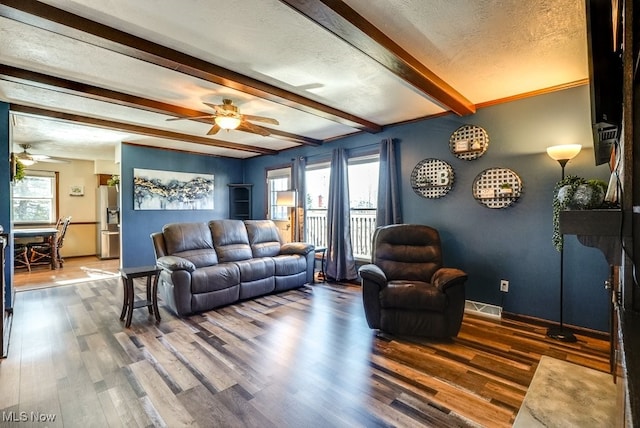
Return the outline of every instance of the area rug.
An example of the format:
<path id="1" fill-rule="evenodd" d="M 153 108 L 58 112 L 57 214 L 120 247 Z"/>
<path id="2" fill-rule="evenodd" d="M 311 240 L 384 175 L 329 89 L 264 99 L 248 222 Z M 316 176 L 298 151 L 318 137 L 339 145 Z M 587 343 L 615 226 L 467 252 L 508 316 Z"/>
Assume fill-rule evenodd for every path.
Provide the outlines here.
<path id="1" fill-rule="evenodd" d="M 535 373 L 513 426 L 517 428 L 532 427 L 615 427 L 616 397 L 615 386 L 611 375 L 591 369 L 549 357 L 543 355 Z"/>

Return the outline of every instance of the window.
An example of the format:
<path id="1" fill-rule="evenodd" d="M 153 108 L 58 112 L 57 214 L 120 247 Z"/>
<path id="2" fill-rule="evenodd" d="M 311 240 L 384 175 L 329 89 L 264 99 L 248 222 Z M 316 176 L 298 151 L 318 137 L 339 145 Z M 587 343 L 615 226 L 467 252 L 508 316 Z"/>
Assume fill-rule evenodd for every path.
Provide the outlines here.
<path id="1" fill-rule="evenodd" d="M 48 224 L 52 224 L 56 222 L 57 214 L 57 194 L 56 190 L 57 186 L 57 180 L 56 173 L 43 171 L 27 171 L 23 179 L 14 183 L 12 187 L 13 203 L 13 220 L 15 224 L 37 223 Z"/>
<path id="2" fill-rule="evenodd" d="M 291 190 L 291 167 L 286 168 L 276 169 L 267 171 L 267 181 L 269 204 L 269 209 L 268 218 L 274 220 L 288 220 L 288 212 L 289 208 L 282 206 L 276 206 L 276 196 L 278 191 Z"/>
<path id="3" fill-rule="evenodd" d="M 349 159 L 348 164 L 350 207 L 352 209 L 375 209 L 377 205 L 378 177 L 379 173 L 379 156 L 377 155 L 367 156 Z"/>
<path id="4" fill-rule="evenodd" d="M 371 240 L 376 227 L 376 216 L 379 168 L 379 154 L 350 158 L 348 164 L 350 208 L 350 218 L 351 238 L 353 254 L 356 259 L 370 259 L 371 253 Z"/>
<path id="5" fill-rule="evenodd" d="M 307 165 L 305 173 L 305 184 L 306 188 L 305 203 L 305 241 L 316 246 L 327 246 L 327 212 L 329 188 L 330 170 L 330 162 L 323 162 L 310 165 Z"/>
<path id="6" fill-rule="evenodd" d="M 379 154 L 375 153 L 350 158 L 348 163 L 350 209 L 350 221 L 352 248 L 355 258 L 369 259 L 371 252 L 371 239 L 376 226 L 376 216 L 379 164 Z M 327 213 L 329 193 L 329 184 L 331 168 L 329 162 L 307 165 L 305 180 L 306 188 L 306 209 L 305 228 L 306 234 L 305 241 L 318 246 L 327 246 Z"/>

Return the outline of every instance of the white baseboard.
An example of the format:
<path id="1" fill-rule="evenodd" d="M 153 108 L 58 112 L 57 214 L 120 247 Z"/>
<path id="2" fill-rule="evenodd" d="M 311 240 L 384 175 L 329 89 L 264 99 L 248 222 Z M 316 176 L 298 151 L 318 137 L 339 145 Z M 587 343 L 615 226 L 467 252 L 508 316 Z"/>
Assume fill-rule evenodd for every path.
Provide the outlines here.
<path id="1" fill-rule="evenodd" d="M 465 312 L 471 313 L 476 315 L 494 318 L 501 318 L 502 311 L 502 307 L 485 303 L 478 302 L 467 300 L 465 303 Z"/>

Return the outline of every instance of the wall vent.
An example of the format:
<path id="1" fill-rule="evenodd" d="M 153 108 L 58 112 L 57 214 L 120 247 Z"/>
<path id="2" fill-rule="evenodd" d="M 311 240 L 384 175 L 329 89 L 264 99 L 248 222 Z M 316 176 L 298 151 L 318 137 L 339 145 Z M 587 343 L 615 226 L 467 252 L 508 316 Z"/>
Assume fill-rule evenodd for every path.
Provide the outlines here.
<path id="1" fill-rule="evenodd" d="M 502 307 L 485 303 L 478 302 L 467 300 L 465 303 L 465 312 L 471 313 L 476 315 L 489 317 L 494 318 L 501 318 L 502 311 Z"/>

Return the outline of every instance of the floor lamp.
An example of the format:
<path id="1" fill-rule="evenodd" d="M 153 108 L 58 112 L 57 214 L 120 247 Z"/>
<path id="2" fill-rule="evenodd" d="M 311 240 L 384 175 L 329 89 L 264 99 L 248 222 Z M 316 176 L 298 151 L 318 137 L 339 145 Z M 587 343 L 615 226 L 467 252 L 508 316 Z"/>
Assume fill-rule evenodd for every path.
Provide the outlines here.
<path id="1" fill-rule="evenodd" d="M 285 191 L 276 191 L 276 206 L 280 206 L 284 207 L 293 208 L 292 220 L 293 234 L 292 238 L 294 242 L 298 241 L 297 211 L 297 192 L 294 190 L 289 190 Z"/>
<path id="2" fill-rule="evenodd" d="M 577 340 L 574 334 L 564 328 L 563 321 L 563 301 L 564 263 L 564 235 L 561 234 L 560 257 L 560 322 L 558 327 L 552 327 L 547 330 L 547 336 L 560 341 L 567 342 L 576 342 Z M 581 145 L 577 144 L 571 144 L 567 145 L 560 145 L 547 148 L 547 153 L 552 159 L 556 160 L 560 164 L 562 172 L 562 179 L 565 179 L 565 167 L 569 160 L 577 156 L 581 149 Z"/>

